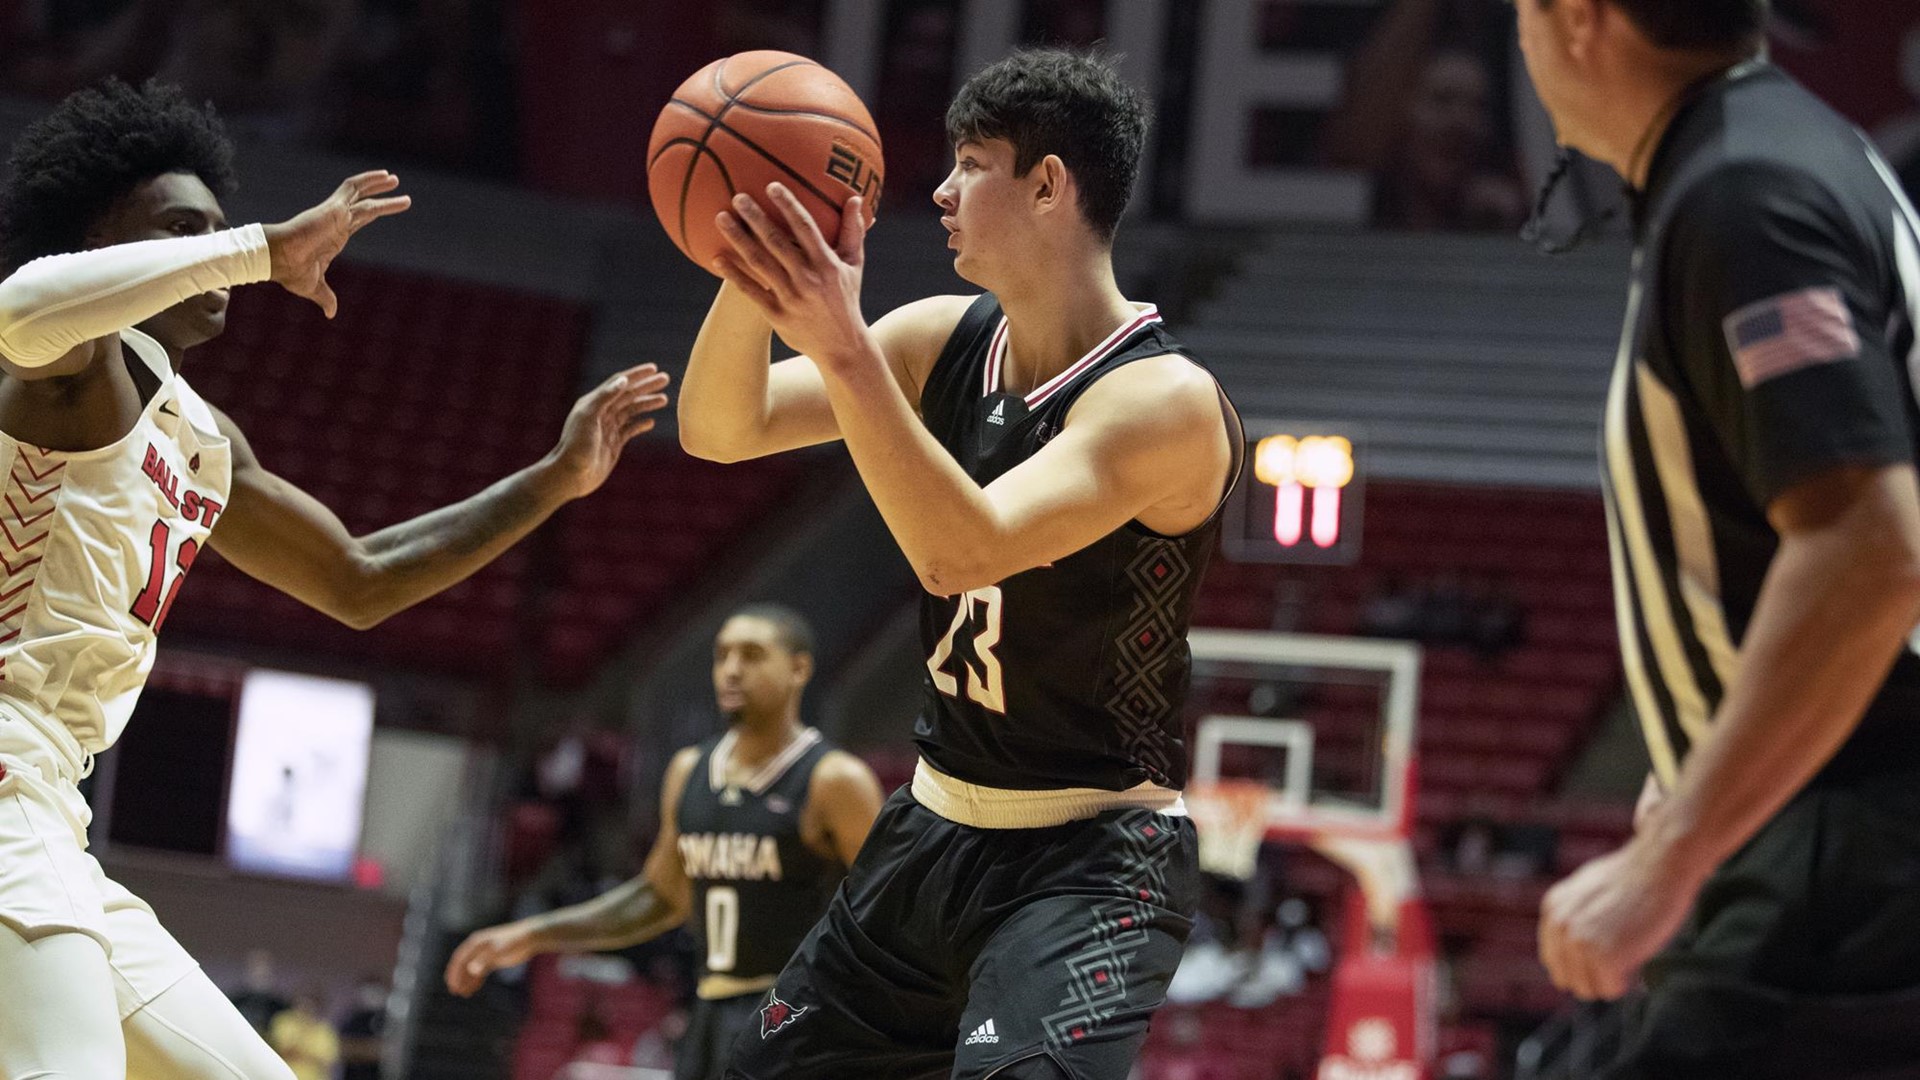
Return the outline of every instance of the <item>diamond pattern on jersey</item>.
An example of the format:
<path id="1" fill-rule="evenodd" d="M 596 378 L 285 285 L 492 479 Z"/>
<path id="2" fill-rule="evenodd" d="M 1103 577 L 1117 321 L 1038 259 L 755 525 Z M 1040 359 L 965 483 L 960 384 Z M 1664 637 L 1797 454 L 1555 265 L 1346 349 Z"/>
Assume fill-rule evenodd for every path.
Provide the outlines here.
<path id="1" fill-rule="evenodd" d="M 1112 693 L 1103 706 L 1116 718 L 1126 754 L 1151 772 L 1156 783 L 1167 783 L 1173 770 L 1172 754 L 1166 743 L 1166 724 L 1179 710 L 1169 687 L 1168 669 L 1179 654 L 1185 628 L 1178 612 L 1194 567 L 1177 540 L 1150 538 L 1141 540 L 1138 551 L 1125 570 L 1133 589 L 1133 605 L 1127 624 L 1115 644 L 1116 670 Z"/>
<path id="2" fill-rule="evenodd" d="M 1042 1028 L 1051 1046 L 1061 1048 L 1086 1039 L 1126 1003 L 1134 955 L 1149 941 L 1146 928 L 1153 904 L 1166 904 L 1167 890 L 1164 869 L 1176 834 L 1162 815 L 1144 810 L 1127 813 L 1116 821 L 1122 848 L 1122 870 L 1115 883 L 1129 896 L 1101 900 L 1092 905 L 1088 944 L 1065 960 L 1067 991 L 1060 1008 L 1042 1019 Z"/>
<path id="3" fill-rule="evenodd" d="M 19 637 L 51 528 L 47 521 L 55 512 L 66 462 L 51 459 L 49 451 L 21 445 L 0 495 L 0 648 Z M 6 679 L 6 657 L 0 657 L 0 680 Z"/>

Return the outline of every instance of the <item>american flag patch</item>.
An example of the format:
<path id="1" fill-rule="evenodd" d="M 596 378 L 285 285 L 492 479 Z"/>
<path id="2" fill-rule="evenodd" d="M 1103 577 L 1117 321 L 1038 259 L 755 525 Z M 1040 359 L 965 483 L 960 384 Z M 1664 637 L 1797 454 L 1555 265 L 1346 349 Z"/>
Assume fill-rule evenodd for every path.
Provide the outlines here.
<path id="1" fill-rule="evenodd" d="M 1749 389 L 1761 383 L 1810 366 L 1851 359 L 1859 355 L 1860 343 L 1849 308 L 1837 287 L 1816 287 L 1780 295 L 1744 307 L 1723 319 L 1723 329 L 1742 385 Z"/>

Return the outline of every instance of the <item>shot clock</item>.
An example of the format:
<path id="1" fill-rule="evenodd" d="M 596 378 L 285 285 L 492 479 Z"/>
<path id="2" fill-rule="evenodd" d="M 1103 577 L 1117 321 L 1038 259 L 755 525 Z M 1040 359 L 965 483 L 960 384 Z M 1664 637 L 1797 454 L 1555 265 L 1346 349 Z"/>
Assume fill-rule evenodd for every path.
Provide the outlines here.
<path id="1" fill-rule="evenodd" d="M 1248 420 L 1246 474 L 1228 506 L 1223 531 L 1223 548 L 1230 559 L 1246 562 L 1347 565 L 1359 558 L 1364 484 L 1362 441 L 1356 428 Z"/>

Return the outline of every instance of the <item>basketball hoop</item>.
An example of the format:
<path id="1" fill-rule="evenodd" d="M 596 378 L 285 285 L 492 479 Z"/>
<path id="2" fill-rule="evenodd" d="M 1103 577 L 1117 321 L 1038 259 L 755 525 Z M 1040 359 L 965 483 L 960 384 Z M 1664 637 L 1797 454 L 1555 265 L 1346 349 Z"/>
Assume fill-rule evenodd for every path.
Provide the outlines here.
<path id="1" fill-rule="evenodd" d="M 1200 867 L 1204 872 L 1246 880 L 1254 876 L 1259 848 L 1267 833 L 1267 806 L 1273 790 L 1256 781 L 1223 779 L 1215 782 L 1191 785 L 1183 796 L 1198 833 Z"/>

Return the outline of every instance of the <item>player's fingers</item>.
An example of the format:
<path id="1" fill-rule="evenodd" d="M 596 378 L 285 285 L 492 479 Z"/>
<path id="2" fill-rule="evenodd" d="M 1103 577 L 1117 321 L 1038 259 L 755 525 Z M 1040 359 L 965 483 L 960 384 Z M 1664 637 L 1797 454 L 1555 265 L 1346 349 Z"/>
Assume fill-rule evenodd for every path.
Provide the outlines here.
<path id="1" fill-rule="evenodd" d="M 355 204 L 351 211 L 350 232 L 356 232 L 378 219 L 401 213 L 409 209 L 411 205 L 411 196 L 402 195 L 389 198 L 363 200 Z"/>
<path id="2" fill-rule="evenodd" d="M 350 176 L 342 182 L 336 192 L 337 196 L 343 197 L 350 201 L 369 189 L 371 185 L 382 182 L 383 178 L 393 175 L 384 170 L 371 170 Z"/>
<path id="3" fill-rule="evenodd" d="M 338 302 L 337 297 L 326 280 L 323 273 L 317 280 L 312 295 L 313 301 L 320 307 L 325 317 L 330 320 L 336 317 L 338 310 Z"/>
<path id="4" fill-rule="evenodd" d="M 625 380 L 622 385 L 621 394 L 628 396 L 643 395 L 657 393 L 665 389 L 671 383 L 671 376 L 665 372 L 653 370 L 645 372 L 630 371 L 625 374 Z"/>
<path id="5" fill-rule="evenodd" d="M 734 254 L 722 253 L 711 262 L 710 269 L 743 293 L 764 311 L 769 313 L 779 310 L 778 297 L 746 268 Z"/>
<path id="6" fill-rule="evenodd" d="M 783 184 L 776 182 L 769 185 L 767 190 L 769 199 L 780 213 L 797 242 L 797 246 L 811 262 L 817 261 L 817 256 L 834 250 L 825 240 L 812 216 L 794 194 Z"/>
<path id="7" fill-rule="evenodd" d="M 843 205 L 841 230 L 836 251 L 841 260 L 856 267 L 862 263 L 864 254 L 864 240 L 868 227 L 865 215 L 864 199 L 860 196 L 854 196 Z"/>
<path id="8" fill-rule="evenodd" d="M 717 216 L 716 225 L 737 260 L 768 287 L 777 288 L 776 278 L 784 280 L 786 276 L 785 268 L 775 257 L 766 238 L 751 226 L 742 214 L 726 211 Z"/>
<path id="9" fill-rule="evenodd" d="M 620 429 L 621 436 L 625 439 L 630 439 L 651 430 L 657 425 L 654 418 L 642 415 L 630 418 L 623 423 Z"/>
<path id="10" fill-rule="evenodd" d="M 629 370 L 620 372 L 608 377 L 581 398 L 579 404 L 583 407 L 602 410 L 612 407 L 624 395 L 628 392 L 634 377 L 633 372 Z"/>
<path id="11" fill-rule="evenodd" d="M 448 962 L 445 974 L 445 980 L 450 990 L 463 995 L 470 992 L 476 980 L 468 968 L 476 952 L 476 942 L 470 939 L 456 949 Z"/>
<path id="12" fill-rule="evenodd" d="M 395 189 L 400 185 L 400 178 L 389 171 L 383 170 L 361 175 L 357 190 L 359 195 L 363 197 L 382 194 Z"/>
<path id="13" fill-rule="evenodd" d="M 623 417 L 630 415 L 655 412 L 667 406 L 669 399 L 667 395 L 655 393 L 646 395 L 624 402 L 619 412 Z"/>
<path id="14" fill-rule="evenodd" d="M 735 213 L 745 226 L 788 271 L 796 271 L 808 265 L 810 261 L 808 254 L 785 227 L 768 214 L 754 199 L 744 193 L 734 197 L 732 205 Z"/>
<path id="15" fill-rule="evenodd" d="M 1538 934 L 1538 953 L 1540 961 L 1555 986 L 1563 990 L 1568 989 L 1565 971 L 1565 949 L 1564 928 L 1550 907 L 1543 911 Z"/>
<path id="16" fill-rule="evenodd" d="M 1600 999 L 1601 970 L 1602 964 L 1591 941 L 1585 939 L 1573 932 L 1568 933 L 1567 963 L 1569 978 L 1569 991 L 1577 998 L 1584 1001 L 1592 1001 Z"/>
<path id="17" fill-rule="evenodd" d="M 1625 995 L 1629 987 L 1633 973 L 1612 961 L 1596 957 L 1593 967 L 1593 990 L 1596 998 L 1609 1001 L 1616 1000 Z"/>

